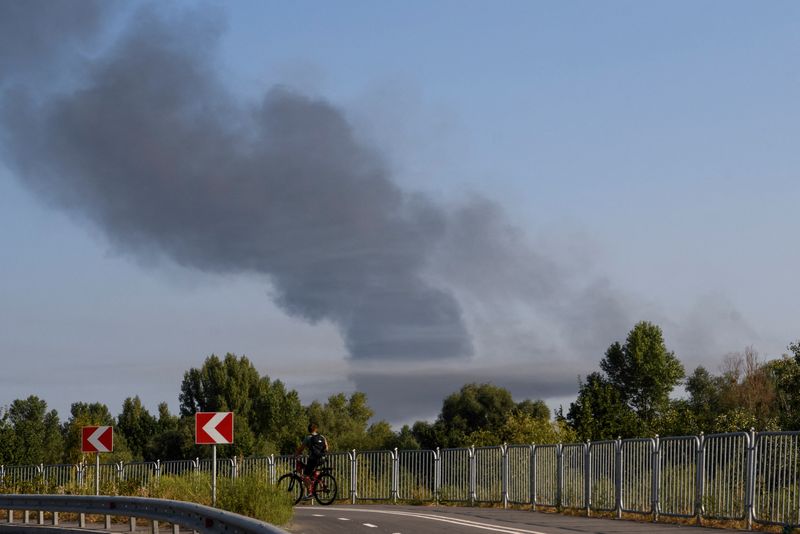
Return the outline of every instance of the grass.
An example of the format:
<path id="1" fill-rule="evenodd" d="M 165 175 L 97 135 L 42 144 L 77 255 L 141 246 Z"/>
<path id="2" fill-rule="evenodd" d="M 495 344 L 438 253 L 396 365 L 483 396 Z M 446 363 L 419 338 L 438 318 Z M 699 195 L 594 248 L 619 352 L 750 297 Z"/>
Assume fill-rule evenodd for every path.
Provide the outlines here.
<path id="1" fill-rule="evenodd" d="M 235 478 L 217 477 L 217 508 L 232 512 L 277 525 L 286 525 L 292 518 L 292 502 L 289 496 L 256 474 L 249 474 Z M 178 476 L 167 475 L 151 479 L 147 485 L 138 480 L 131 480 L 105 483 L 101 484 L 101 495 L 148 497 L 175 500 L 212 506 L 211 476 L 207 473 L 189 473 Z M 38 482 L 20 482 L 0 486 L 0 493 L 94 495 L 94 484 L 79 485 L 75 483 L 59 486 L 49 485 Z M 73 514 L 62 514 L 66 520 Z"/>

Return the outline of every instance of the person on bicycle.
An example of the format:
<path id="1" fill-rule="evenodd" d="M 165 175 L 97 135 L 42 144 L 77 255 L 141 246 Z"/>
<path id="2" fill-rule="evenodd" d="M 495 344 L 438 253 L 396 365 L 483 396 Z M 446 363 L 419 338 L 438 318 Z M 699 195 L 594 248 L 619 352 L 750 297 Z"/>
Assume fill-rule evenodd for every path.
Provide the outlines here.
<path id="1" fill-rule="evenodd" d="M 308 434 L 297 449 L 295 455 L 299 457 L 304 450 L 308 449 L 308 458 L 304 468 L 304 482 L 306 486 L 309 498 L 312 492 L 312 477 L 316 469 L 322 462 L 328 450 L 328 443 L 325 437 L 318 433 L 318 426 L 315 422 L 308 425 Z"/>

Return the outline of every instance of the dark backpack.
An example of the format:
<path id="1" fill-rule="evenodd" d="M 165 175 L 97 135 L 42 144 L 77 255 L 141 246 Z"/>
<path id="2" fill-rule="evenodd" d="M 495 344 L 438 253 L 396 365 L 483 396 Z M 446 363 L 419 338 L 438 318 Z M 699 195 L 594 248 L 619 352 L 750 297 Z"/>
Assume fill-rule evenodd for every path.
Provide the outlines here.
<path id="1" fill-rule="evenodd" d="M 321 434 L 310 435 L 309 446 L 310 455 L 320 457 L 325 454 L 325 439 Z"/>

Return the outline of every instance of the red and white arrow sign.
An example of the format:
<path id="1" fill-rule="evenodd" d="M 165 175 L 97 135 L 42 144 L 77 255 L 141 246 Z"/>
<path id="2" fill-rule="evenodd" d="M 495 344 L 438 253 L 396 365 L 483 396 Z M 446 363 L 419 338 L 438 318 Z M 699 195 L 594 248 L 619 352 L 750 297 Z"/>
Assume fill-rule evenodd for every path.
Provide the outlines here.
<path id="1" fill-rule="evenodd" d="M 233 412 L 197 412 L 195 415 L 195 424 L 196 444 L 229 444 L 233 443 Z"/>
<path id="2" fill-rule="evenodd" d="M 113 452 L 113 428 L 110 426 L 88 426 L 82 428 L 82 452 Z"/>

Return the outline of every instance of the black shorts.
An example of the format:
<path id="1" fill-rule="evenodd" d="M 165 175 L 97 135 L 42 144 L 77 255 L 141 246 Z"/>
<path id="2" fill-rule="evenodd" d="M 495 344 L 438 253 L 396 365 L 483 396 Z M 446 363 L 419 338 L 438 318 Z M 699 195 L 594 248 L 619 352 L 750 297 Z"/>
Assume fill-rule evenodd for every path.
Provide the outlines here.
<path id="1" fill-rule="evenodd" d="M 321 463 L 324 457 L 316 456 L 309 456 L 306 463 L 304 470 L 304 476 L 312 476 L 314 472 Z"/>

